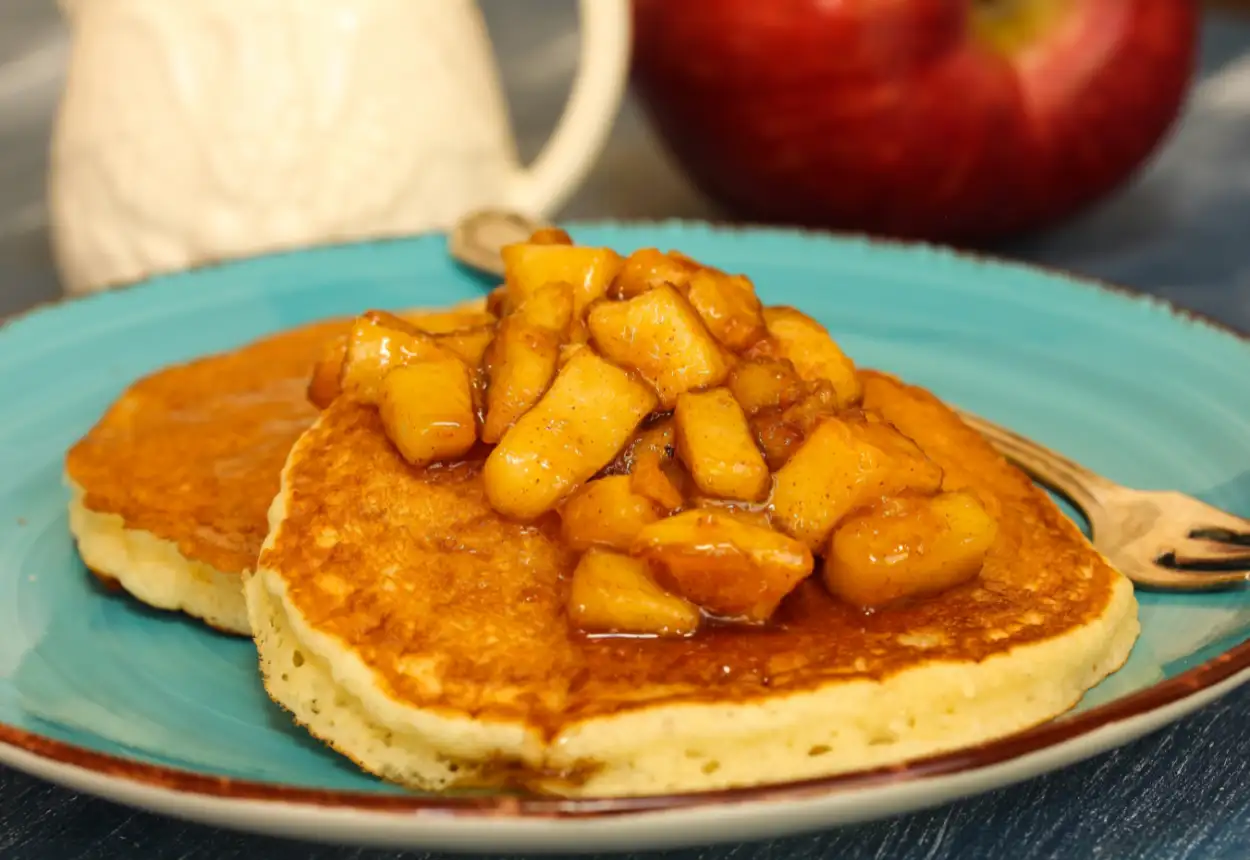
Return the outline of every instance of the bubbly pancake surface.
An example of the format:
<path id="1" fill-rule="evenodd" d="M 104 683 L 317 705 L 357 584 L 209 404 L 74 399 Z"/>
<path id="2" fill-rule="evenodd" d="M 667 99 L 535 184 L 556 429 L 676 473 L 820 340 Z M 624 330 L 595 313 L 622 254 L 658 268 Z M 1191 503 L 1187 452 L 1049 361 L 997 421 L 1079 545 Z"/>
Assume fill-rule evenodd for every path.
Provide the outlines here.
<path id="1" fill-rule="evenodd" d="M 551 744 L 595 719 L 682 703 L 756 703 L 835 685 L 881 681 L 925 665 L 974 666 L 993 657 L 1071 638 L 1074 644 L 1053 666 L 1016 665 L 1031 698 L 1050 670 L 1064 692 L 1045 704 L 1042 697 L 1001 720 L 1014 731 L 1070 708 L 1082 691 L 1122 663 L 1137 632 L 1135 605 L 1127 582 L 1102 559 L 1047 497 L 930 394 L 868 371 L 864 405 L 878 409 L 946 471 L 946 489 L 973 488 L 999 520 L 999 533 L 979 579 L 936 596 L 867 615 L 834 599 L 814 580 L 799 586 L 765 628 L 711 627 L 689 639 L 587 638 L 570 629 L 564 604 L 574 557 L 558 543 L 554 522 L 525 526 L 503 520 L 488 506 L 476 463 L 422 471 L 404 464 L 384 435 L 375 410 L 339 400 L 297 444 L 286 467 L 283 492 L 271 514 L 274 527 L 257 566 L 298 626 L 337 644 L 320 656 L 334 664 L 340 648 L 369 670 L 369 683 L 390 702 L 429 713 L 525 726 Z M 969 726 L 974 741 L 1006 732 L 988 727 Z"/>
<path id="2" fill-rule="evenodd" d="M 126 529 L 143 531 L 161 540 L 172 542 L 185 560 L 203 563 L 221 572 L 238 574 L 253 566 L 267 529 L 266 510 L 279 486 L 279 473 L 292 445 L 318 414 L 305 397 L 311 367 L 327 340 L 345 328 L 342 321 L 327 321 L 283 332 L 234 350 L 161 370 L 133 384 L 67 454 L 66 475 L 81 492 L 81 504 L 90 512 L 120 516 Z"/>

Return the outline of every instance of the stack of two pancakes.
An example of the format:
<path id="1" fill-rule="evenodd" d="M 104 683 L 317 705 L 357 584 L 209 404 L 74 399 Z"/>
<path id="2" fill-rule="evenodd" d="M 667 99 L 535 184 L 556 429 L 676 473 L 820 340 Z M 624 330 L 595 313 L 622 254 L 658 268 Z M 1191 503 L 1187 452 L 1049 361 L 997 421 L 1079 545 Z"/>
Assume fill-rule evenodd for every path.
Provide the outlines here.
<path id="1" fill-rule="evenodd" d="M 341 399 L 319 414 L 304 396 L 313 363 L 347 323 L 332 320 L 270 337 L 241 349 L 165 370 L 134 384 L 67 456 L 72 528 L 87 567 L 148 605 L 185 612 L 223 631 L 255 636 L 266 689 L 312 734 L 376 775 L 421 789 L 505 783 L 563 795 L 621 795 L 694 790 L 797 779 L 886 764 L 986 741 L 1046 720 L 1072 706 L 1084 691 L 1123 663 L 1139 630 L 1130 583 L 1107 565 L 1049 499 L 929 393 L 866 371 L 866 399 L 905 405 L 889 417 L 956 481 L 993 500 L 1000 531 L 979 580 L 909 606 L 864 616 L 807 582 L 788 598 L 769 630 L 713 629 L 690 640 L 586 639 L 570 629 L 564 611 L 572 556 L 546 532 L 499 518 L 487 504 L 475 466 L 423 473 L 406 465 L 385 438 L 375 411 Z"/>

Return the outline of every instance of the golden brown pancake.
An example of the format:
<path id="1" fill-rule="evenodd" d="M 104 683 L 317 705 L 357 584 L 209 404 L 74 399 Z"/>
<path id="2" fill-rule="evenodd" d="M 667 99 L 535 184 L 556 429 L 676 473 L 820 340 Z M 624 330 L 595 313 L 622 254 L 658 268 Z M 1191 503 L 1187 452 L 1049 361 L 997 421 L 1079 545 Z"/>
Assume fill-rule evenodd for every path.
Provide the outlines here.
<path id="1" fill-rule="evenodd" d="M 295 443 L 270 515 L 271 533 L 245 589 L 268 692 L 315 735 L 375 774 L 416 787 L 434 788 L 512 778 L 542 792 L 613 795 L 695 790 L 802 778 L 896 762 L 1006 735 L 1060 714 L 1125 660 L 1139 630 L 1131 585 L 1102 559 L 1050 499 L 929 393 L 869 371 L 864 400 L 916 441 L 947 474 L 946 489 L 973 488 L 999 520 L 998 536 L 978 579 L 938 595 L 867 615 L 833 598 L 813 579 L 790 594 L 767 629 L 711 628 L 688 639 L 588 638 L 571 629 L 564 609 L 573 559 L 544 524 L 524 526 L 501 519 L 487 504 L 477 462 L 423 472 L 405 464 L 385 437 L 375 410 L 340 399 Z"/>
<path id="2" fill-rule="evenodd" d="M 250 634 L 239 575 L 253 566 L 267 530 L 266 509 L 279 487 L 279 473 L 293 443 L 318 415 L 305 396 L 310 370 L 326 341 L 346 327 L 340 320 L 313 324 L 267 337 L 239 349 L 163 369 L 131 385 L 98 422 L 68 453 L 65 470 L 73 492 L 71 526 L 86 564 L 102 580 L 120 585 L 144 602 L 161 608 L 182 610 L 224 631 Z"/>

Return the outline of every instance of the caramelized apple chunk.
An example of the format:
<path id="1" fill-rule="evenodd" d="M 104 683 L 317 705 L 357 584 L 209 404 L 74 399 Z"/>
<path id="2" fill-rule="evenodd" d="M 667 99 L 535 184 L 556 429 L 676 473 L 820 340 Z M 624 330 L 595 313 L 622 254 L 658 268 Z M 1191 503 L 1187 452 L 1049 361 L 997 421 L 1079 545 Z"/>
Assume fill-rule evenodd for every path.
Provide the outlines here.
<path id="1" fill-rule="evenodd" d="M 853 363 L 844 353 L 822 325 L 807 315 L 788 307 L 768 307 L 763 310 L 771 347 L 779 357 L 787 359 L 793 364 L 803 381 L 827 380 L 836 392 L 839 407 L 846 407 L 857 403 L 861 396 L 861 386 Z"/>
<path id="2" fill-rule="evenodd" d="M 644 527 L 635 541 L 632 553 L 656 563 L 656 578 L 660 585 L 716 615 L 752 622 L 766 622 L 783 598 L 812 571 L 815 559 L 804 544 L 765 526 L 704 508 L 684 512 Z"/>
<path id="3" fill-rule="evenodd" d="M 646 561 L 602 549 L 590 549 L 582 556 L 574 572 L 570 586 L 568 609 L 571 623 L 585 632 L 665 636 L 685 636 L 695 632 L 700 624 L 700 614 L 697 608 L 687 601 L 660 588 L 652 579 Z"/>
<path id="4" fill-rule="evenodd" d="M 497 325 L 493 323 L 461 330 L 434 334 L 435 343 L 443 349 L 461 359 L 471 369 L 476 369 L 482 364 L 486 351 L 496 335 Z"/>
<path id="5" fill-rule="evenodd" d="M 599 546 L 627 551 L 641 529 L 659 519 L 654 507 L 649 499 L 634 492 L 631 488 L 631 478 L 626 475 L 613 475 L 590 481 L 574 493 L 561 507 L 562 537 L 574 550 L 584 550 L 594 546 Z"/>
<path id="6" fill-rule="evenodd" d="M 876 448 L 883 453 L 882 465 L 864 486 L 864 495 L 869 498 L 911 492 L 928 495 L 939 492 L 943 482 L 943 470 L 926 455 L 913 440 L 905 436 L 890 423 L 878 420 L 849 421 L 850 427 L 858 439 Z"/>
<path id="7" fill-rule="evenodd" d="M 308 401 L 319 409 L 326 409 L 341 393 L 340 379 L 347 350 L 348 336 L 344 334 L 331 339 L 324 348 L 314 367 L 306 392 Z"/>
<path id="8" fill-rule="evenodd" d="M 484 360 L 488 384 L 485 396 L 486 411 L 482 431 L 482 440 L 488 443 L 497 443 L 517 420 L 535 405 L 548 389 L 556 375 L 559 356 L 559 339 L 553 332 L 529 323 L 516 315 L 506 318 L 498 327 L 495 337 L 489 346 Z"/>
<path id="9" fill-rule="evenodd" d="M 816 551 L 824 545 L 835 525 L 853 509 L 870 503 L 884 495 L 911 490 L 924 493 L 937 491 L 941 481 L 941 470 L 903 437 L 887 425 L 880 425 L 880 430 L 864 431 L 863 424 L 830 417 L 821 421 L 775 476 L 772 500 L 775 520 L 784 531 Z"/>
<path id="10" fill-rule="evenodd" d="M 566 231 L 561 228 L 555 227 L 544 227 L 537 230 L 532 234 L 528 240 L 530 244 L 541 245 L 558 245 L 571 246 L 573 243 L 571 236 Z"/>
<path id="11" fill-rule="evenodd" d="M 505 433 L 486 461 L 483 474 L 487 498 L 497 511 L 522 520 L 531 520 L 554 506 L 612 461 L 657 402 L 653 391 L 630 374 L 588 350 L 581 350 L 560 369 L 553 383 L 533 408 L 520 417 Z"/>
<path id="12" fill-rule="evenodd" d="M 374 310 L 365 313 L 355 320 L 348 338 L 340 378 L 340 386 L 343 393 L 363 403 L 377 404 L 382 378 L 392 369 L 421 360 L 454 359 L 453 355 L 440 347 L 435 338 L 395 315 L 387 312 Z"/>
<path id="13" fill-rule="evenodd" d="M 745 501 L 757 501 L 766 494 L 770 479 L 768 467 L 755 443 L 743 411 L 728 389 L 722 387 L 703 392 L 687 392 L 678 396 L 674 416 L 678 454 L 689 469 L 694 483 L 701 493 L 718 498 Z"/>
<path id="14" fill-rule="evenodd" d="M 568 282 L 551 282 L 532 291 L 517 308 L 515 314 L 530 323 L 553 332 L 562 339 L 566 336 L 574 314 L 575 298 L 574 288 Z"/>
<path id="15" fill-rule="evenodd" d="M 821 575 L 831 593 L 858 607 L 877 607 L 910 596 L 937 593 L 977 577 L 996 536 L 998 526 L 972 492 L 951 492 L 925 498 L 895 498 L 845 520 L 832 535 Z"/>
<path id="16" fill-rule="evenodd" d="M 632 447 L 632 455 L 629 469 L 632 491 L 649 499 L 665 513 L 671 513 L 681 508 L 684 503 L 683 489 L 675 478 L 676 437 L 674 424 L 671 419 L 664 419 L 652 425 L 642 432 Z"/>
<path id="17" fill-rule="evenodd" d="M 497 326 L 495 337 L 485 353 L 485 367 L 488 384 L 485 401 L 486 409 L 481 438 L 488 443 L 496 443 L 518 418 L 534 406 L 549 387 L 560 365 L 561 349 L 571 321 L 573 304 L 572 288 L 565 282 L 554 282 L 537 288 L 518 307 Z"/>
<path id="18" fill-rule="evenodd" d="M 508 301 L 513 308 L 517 306 L 542 286 L 556 282 L 563 282 L 572 285 L 574 301 L 574 319 L 578 320 L 590 304 L 605 295 L 609 285 L 621 267 L 622 259 L 616 252 L 608 248 L 579 247 L 561 244 L 522 243 L 505 246 L 502 251 L 507 277 Z"/>
<path id="19" fill-rule="evenodd" d="M 685 292 L 686 298 L 695 309 L 712 335 L 724 346 L 736 352 L 749 348 L 768 334 L 761 306 L 752 283 L 745 276 L 728 274 L 712 268 L 704 267 L 697 270 L 691 277 Z"/>
<path id="20" fill-rule="evenodd" d="M 664 408 L 671 409 L 680 393 L 714 386 L 724 381 L 729 369 L 727 358 L 688 302 L 672 287 L 662 285 L 626 301 L 604 301 L 594 304 L 587 316 L 587 324 L 593 344 L 606 357 L 615 363 L 635 371 L 654 387 Z"/>
<path id="21" fill-rule="evenodd" d="M 728 374 L 726 385 L 747 414 L 753 415 L 765 409 L 783 409 L 796 403 L 806 395 L 807 389 L 790 362 L 784 359 L 755 358 L 738 362 Z"/>
<path id="22" fill-rule="evenodd" d="M 634 252 L 625 259 L 609 290 L 609 295 L 616 299 L 630 299 L 663 284 L 668 284 L 683 292 L 694 273 L 699 269 L 698 265 L 689 260 L 675 257 L 653 248 L 644 248 Z"/>
<path id="23" fill-rule="evenodd" d="M 472 399 L 470 374 L 463 362 L 455 358 L 420 361 L 391 369 L 381 379 L 378 408 L 385 433 L 408 463 L 419 466 L 464 455 L 476 443 L 476 425 Z"/>

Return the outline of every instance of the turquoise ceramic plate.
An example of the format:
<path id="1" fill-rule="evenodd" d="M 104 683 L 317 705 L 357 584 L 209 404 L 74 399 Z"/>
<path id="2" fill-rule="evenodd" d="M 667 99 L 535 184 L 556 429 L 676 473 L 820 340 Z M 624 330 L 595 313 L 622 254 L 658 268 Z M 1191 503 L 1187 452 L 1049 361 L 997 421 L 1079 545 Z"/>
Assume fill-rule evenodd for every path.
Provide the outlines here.
<path id="1" fill-rule="evenodd" d="M 904 768 L 750 791 L 608 803 L 536 801 L 509 797 L 433 798 L 404 794 L 360 773 L 295 730 L 262 693 L 251 643 L 224 638 L 180 616 L 157 613 L 102 592 L 85 572 L 67 533 L 62 455 L 130 380 L 163 365 L 230 346 L 308 320 L 362 309 L 444 303 L 480 294 L 485 284 L 448 261 L 441 236 L 275 256 L 186 274 L 32 313 L 0 330 L 0 475 L 0 760 L 59 782 L 172 814 L 271 832 L 394 845 L 522 851 L 645 847 L 766 837 L 916 808 L 1031 776 L 1125 742 L 1180 716 L 1245 680 L 1250 669 L 1250 592 L 1195 596 L 1141 595 L 1143 634 L 1129 662 L 1066 717 L 1015 738 Z M 694 225 L 628 227 L 588 225 L 573 230 L 578 241 L 629 250 L 641 246 L 675 247 L 715 265 L 751 274 L 766 302 L 797 304 L 822 320 L 860 363 L 896 372 L 957 404 L 1014 427 L 1129 485 L 1186 490 L 1233 512 L 1250 515 L 1250 400 L 1241 395 L 1250 376 L 1250 343 L 1158 304 L 1050 273 L 923 249 L 777 231 L 721 231 Z"/>

